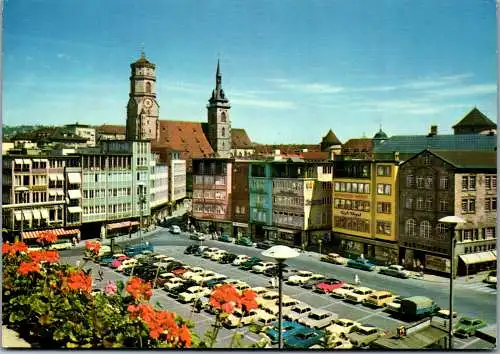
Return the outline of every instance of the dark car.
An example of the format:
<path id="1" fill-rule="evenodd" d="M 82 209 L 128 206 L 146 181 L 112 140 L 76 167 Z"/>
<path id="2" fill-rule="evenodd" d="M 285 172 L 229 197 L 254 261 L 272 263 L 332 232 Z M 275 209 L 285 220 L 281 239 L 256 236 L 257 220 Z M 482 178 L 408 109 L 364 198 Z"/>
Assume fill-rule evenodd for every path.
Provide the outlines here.
<path id="1" fill-rule="evenodd" d="M 225 235 L 222 235 L 218 237 L 218 241 L 226 242 L 229 243 L 233 242 L 233 237 L 232 239 L 229 235 L 223 234 Z"/>
<path id="2" fill-rule="evenodd" d="M 275 245 L 270 241 L 266 240 L 265 241 L 259 242 L 256 245 L 257 248 L 262 249 L 267 249 Z"/>
<path id="3" fill-rule="evenodd" d="M 184 252 L 184 254 L 194 254 L 196 250 L 197 250 L 199 246 L 197 245 L 192 244 L 192 245 L 187 246 L 187 247 Z"/>
<path id="4" fill-rule="evenodd" d="M 203 286 L 210 288 L 214 288 L 215 286 L 224 282 L 224 279 L 212 279 L 203 283 Z"/>
<path id="5" fill-rule="evenodd" d="M 314 280 L 309 280 L 300 285 L 302 286 L 300 287 L 307 289 L 312 289 L 318 284 L 322 282 L 323 282 L 323 280 L 313 279 Z"/>
<path id="6" fill-rule="evenodd" d="M 200 246 L 194 251 L 193 255 L 198 256 L 202 256 L 204 251 L 209 247 L 207 246 Z"/>
<path id="7" fill-rule="evenodd" d="M 247 270 L 251 270 L 253 266 L 262 261 L 260 258 L 256 257 L 252 257 L 249 259 L 244 263 L 240 266 L 240 269 Z"/>
<path id="8" fill-rule="evenodd" d="M 130 246 L 129 246 L 125 248 L 124 252 L 127 256 L 132 257 L 140 254 L 145 251 L 154 252 L 154 247 L 151 243 L 147 242 L 139 244 Z"/>
<path id="9" fill-rule="evenodd" d="M 197 285 L 197 284 L 195 281 L 191 280 L 186 280 L 185 282 L 180 285 L 169 290 L 169 295 L 174 298 L 177 298 L 179 294 L 186 291 L 189 287 Z"/>
<path id="10" fill-rule="evenodd" d="M 253 245 L 252 240 L 246 237 L 240 237 L 235 243 L 239 245 L 247 246 L 251 246 Z"/>
<path id="11" fill-rule="evenodd" d="M 270 277 L 274 277 L 278 276 L 278 267 L 276 264 L 276 266 L 266 269 L 263 274 Z M 285 280 L 288 276 L 289 276 L 295 271 L 291 269 L 289 269 L 287 264 L 283 264 L 283 273 L 282 273 Z"/>
<path id="12" fill-rule="evenodd" d="M 219 262 L 222 264 L 229 264 L 233 262 L 237 257 L 237 255 L 235 254 L 229 253 L 225 253 L 227 254 L 224 254 Z"/>

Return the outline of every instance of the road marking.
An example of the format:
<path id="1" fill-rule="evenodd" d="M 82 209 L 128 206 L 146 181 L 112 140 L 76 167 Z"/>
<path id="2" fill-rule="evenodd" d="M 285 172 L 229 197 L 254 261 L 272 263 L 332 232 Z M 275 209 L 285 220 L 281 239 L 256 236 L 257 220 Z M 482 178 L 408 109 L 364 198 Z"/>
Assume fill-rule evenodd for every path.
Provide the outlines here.
<path id="1" fill-rule="evenodd" d="M 368 315 L 358 319 L 355 321 L 359 322 L 371 317 L 377 315 L 377 313 L 373 313 L 373 314 Z"/>
<path id="2" fill-rule="evenodd" d="M 459 348 L 462 349 L 463 349 L 471 345 L 472 344 L 477 342 L 481 340 L 480 338 L 475 338 L 475 339 L 467 343 L 468 342 L 463 342 L 466 344 Z M 459 341 L 458 338 L 457 341 Z"/>

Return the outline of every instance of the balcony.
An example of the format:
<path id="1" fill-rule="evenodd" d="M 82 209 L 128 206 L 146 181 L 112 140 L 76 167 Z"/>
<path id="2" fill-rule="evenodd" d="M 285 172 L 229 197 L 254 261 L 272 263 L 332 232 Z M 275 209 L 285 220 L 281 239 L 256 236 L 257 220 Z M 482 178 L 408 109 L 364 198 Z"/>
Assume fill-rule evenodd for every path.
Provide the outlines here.
<path id="1" fill-rule="evenodd" d="M 273 204 L 273 211 L 291 212 L 295 213 L 304 211 L 304 206 L 302 205 L 285 205 Z"/>

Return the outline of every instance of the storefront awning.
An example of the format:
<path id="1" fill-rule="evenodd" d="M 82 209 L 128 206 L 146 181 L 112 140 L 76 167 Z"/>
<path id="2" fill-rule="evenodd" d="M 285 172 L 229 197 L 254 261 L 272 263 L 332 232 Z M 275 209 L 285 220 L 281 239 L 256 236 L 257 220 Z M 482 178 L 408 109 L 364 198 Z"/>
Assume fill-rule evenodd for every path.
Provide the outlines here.
<path id="1" fill-rule="evenodd" d="M 43 219 L 49 219 L 49 213 L 47 209 L 41 209 L 41 215 Z"/>
<path id="2" fill-rule="evenodd" d="M 296 234 L 302 232 L 299 230 L 294 230 L 284 229 L 278 228 L 278 231 L 281 232 L 285 233 Z"/>
<path id="3" fill-rule="evenodd" d="M 81 194 L 80 190 L 68 190 L 68 194 L 70 199 L 81 199 Z"/>
<path id="4" fill-rule="evenodd" d="M 78 213 L 82 212 L 82 208 L 78 206 L 71 206 L 67 208 L 70 213 Z"/>
<path id="5" fill-rule="evenodd" d="M 29 159 L 23 159 L 23 163 L 26 164 L 31 164 L 31 160 Z"/>
<path id="6" fill-rule="evenodd" d="M 38 220 L 42 217 L 41 216 L 40 210 L 35 210 L 37 209 L 33 210 L 33 218 Z"/>
<path id="7" fill-rule="evenodd" d="M 23 214 L 24 220 L 31 220 L 32 218 L 32 211 L 30 210 L 22 210 Z"/>
<path id="8" fill-rule="evenodd" d="M 49 175 L 49 180 L 52 181 L 57 181 L 57 175 L 53 174 L 51 175 Z"/>
<path id="9" fill-rule="evenodd" d="M 68 173 L 68 177 L 69 183 L 74 184 L 81 184 L 81 177 L 79 173 Z"/>
<path id="10" fill-rule="evenodd" d="M 56 234 L 57 237 L 61 237 L 80 233 L 80 230 L 76 229 L 67 229 L 67 230 L 60 228 L 62 229 L 41 230 L 35 231 L 31 231 L 23 232 L 21 236 L 22 236 L 23 239 L 37 239 L 40 235 L 42 233 L 48 232 L 52 232 Z"/>
<path id="11" fill-rule="evenodd" d="M 128 227 L 135 226 L 139 225 L 139 222 L 135 221 L 125 221 L 116 223 L 109 224 L 107 225 L 107 229 L 110 230 L 124 228 Z"/>
<path id="12" fill-rule="evenodd" d="M 21 159 L 14 159 L 15 164 L 23 164 L 23 160 Z"/>
<path id="13" fill-rule="evenodd" d="M 14 211 L 15 219 L 17 221 L 21 221 L 22 216 L 22 212 L 20 211 Z"/>
<path id="14" fill-rule="evenodd" d="M 469 264 L 474 264 L 488 262 L 492 261 L 496 261 L 496 255 L 490 251 L 484 251 L 486 252 L 481 252 L 469 254 L 460 255 L 460 257 L 464 263 Z"/>
<path id="15" fill-rule="evenodd" d="M 60 181 L 64 181 L 64 174 L 57 174 L 57 179 Z"/>

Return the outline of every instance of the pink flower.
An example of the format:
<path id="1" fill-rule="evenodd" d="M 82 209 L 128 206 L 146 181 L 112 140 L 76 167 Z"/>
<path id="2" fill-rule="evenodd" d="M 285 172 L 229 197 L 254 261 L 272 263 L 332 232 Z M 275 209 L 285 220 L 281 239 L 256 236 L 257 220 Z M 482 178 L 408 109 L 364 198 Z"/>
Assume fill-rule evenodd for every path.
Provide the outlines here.
<path id="1" fill-rule="evenodd" d="M 117 287 L 115 283 L 113 281 L 109 280 L 105 286 L 104 291 L 107 295 L 115 295 L 117 292 Z"/>

